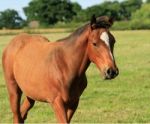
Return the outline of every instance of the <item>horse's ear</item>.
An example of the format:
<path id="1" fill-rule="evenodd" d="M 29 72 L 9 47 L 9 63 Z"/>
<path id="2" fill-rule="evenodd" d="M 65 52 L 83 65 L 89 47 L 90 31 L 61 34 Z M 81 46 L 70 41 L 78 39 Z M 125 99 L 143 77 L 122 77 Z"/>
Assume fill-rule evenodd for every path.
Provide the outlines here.
<path id="1" fill-rule="evenodd" d="M 110 24 L 110 26 L 112 26 L 115 20 L 113 17 L 109 17 L 109 20 L 108 20 Z"/>
<path id="2" fill-rule="evenodd" d="M 96 19 L 95 15 L 96 14 L 92 15 L 90 25 L 91 25 L 91 29 L 94 29 L 96 25 Z"/>

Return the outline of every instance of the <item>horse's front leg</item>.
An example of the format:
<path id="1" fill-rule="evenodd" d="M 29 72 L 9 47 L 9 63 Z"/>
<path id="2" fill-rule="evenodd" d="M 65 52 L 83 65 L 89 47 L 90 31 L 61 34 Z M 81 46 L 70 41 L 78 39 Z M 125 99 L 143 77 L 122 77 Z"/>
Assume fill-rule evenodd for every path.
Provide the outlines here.
<path id="1" fill-rule="evenodd" d="M 59 123 L 68 123 L 67 116 L 67 114 L 65 104 L 61 96 L 57 96 L 52 104 L 52 106 L 54 110 L 54 111 Z"/>
<path id="2" fill-rule="evenodd" d="M 68 103 L 67 110 L 67 116 L 68 122 L 70 122 L 72 117 L 76 110 L 78 106 L 79 100 L 78 98 L 78 100 L 69 104 Z"/>

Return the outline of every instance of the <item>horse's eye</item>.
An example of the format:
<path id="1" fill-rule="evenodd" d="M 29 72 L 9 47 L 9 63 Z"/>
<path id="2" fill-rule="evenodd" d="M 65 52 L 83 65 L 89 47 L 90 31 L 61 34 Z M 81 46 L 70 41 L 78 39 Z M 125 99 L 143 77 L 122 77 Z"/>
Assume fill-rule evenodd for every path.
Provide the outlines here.
<path id="1" fill-rule="evenodd" d="M 92 44 L 95 46 L 98 44 L 94 43 Z"/>

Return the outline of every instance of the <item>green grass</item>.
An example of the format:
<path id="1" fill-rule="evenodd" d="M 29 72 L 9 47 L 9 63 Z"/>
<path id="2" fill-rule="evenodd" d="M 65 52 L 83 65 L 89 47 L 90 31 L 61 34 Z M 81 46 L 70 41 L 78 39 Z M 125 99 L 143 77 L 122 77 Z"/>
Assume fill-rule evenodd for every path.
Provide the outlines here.
<path id="1" fill-rule="evenodd" d="M 103 81 L 100 75 L 99 71 L 93 63 L 87 70 L 88 82 L 88 86 L 85 91 L 81 97 L 80 103 L 78 108 L 71 122 L 78 123 L 78 122 L 85 123 L 95 122 L 100 123 L 150 123 L 150 31 L 112 31 L 117 41 L 115 47 L 115 51 L 116 61 L 120 71 L 120 75 L 116 79 L 109 81 Z M 57 122 L 51 108 L 48 104 L 39 102 L 37 102 L 33 108 L 29 113 L 28 118 L 26 122 L 43 122 L 41 123 Z M 8 98 L 2 71 L 1 64 L 0 62 L 0 122 L 12 122 L 12 115 L 10 110 Z M 0 36 L 0 58 L 1 56 L 2 50 L 10 40 L 13 36 L 6 35 L 8 36 Z M 69 33 L 53 33 L 44 35 L 52 41 L 56 41 L 55 40 L 66 36 Z"/>

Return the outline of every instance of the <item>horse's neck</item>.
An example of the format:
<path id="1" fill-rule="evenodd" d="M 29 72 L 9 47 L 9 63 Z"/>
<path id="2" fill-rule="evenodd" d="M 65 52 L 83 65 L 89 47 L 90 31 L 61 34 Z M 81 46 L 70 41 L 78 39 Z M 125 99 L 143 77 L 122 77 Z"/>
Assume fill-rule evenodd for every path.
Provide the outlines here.
<path id="1" fill-rule="evenodd" d="M 73 73 L 77 75 L 75 76 L 79 76 L 83 74 L 83 72 L 84 74 L 86 70 L 90 63 L 87 53 L 88 38 L 89 34 L 89 29 L 85 31 L 80 35 L 78 37 L 75 41 L 72 41 L 72 43 L 66 47 L 65 52 L 67 53 L 65 54 L 71 57 L 68 58 L 68 62 L 71 69 L 75 71 Z"/>

